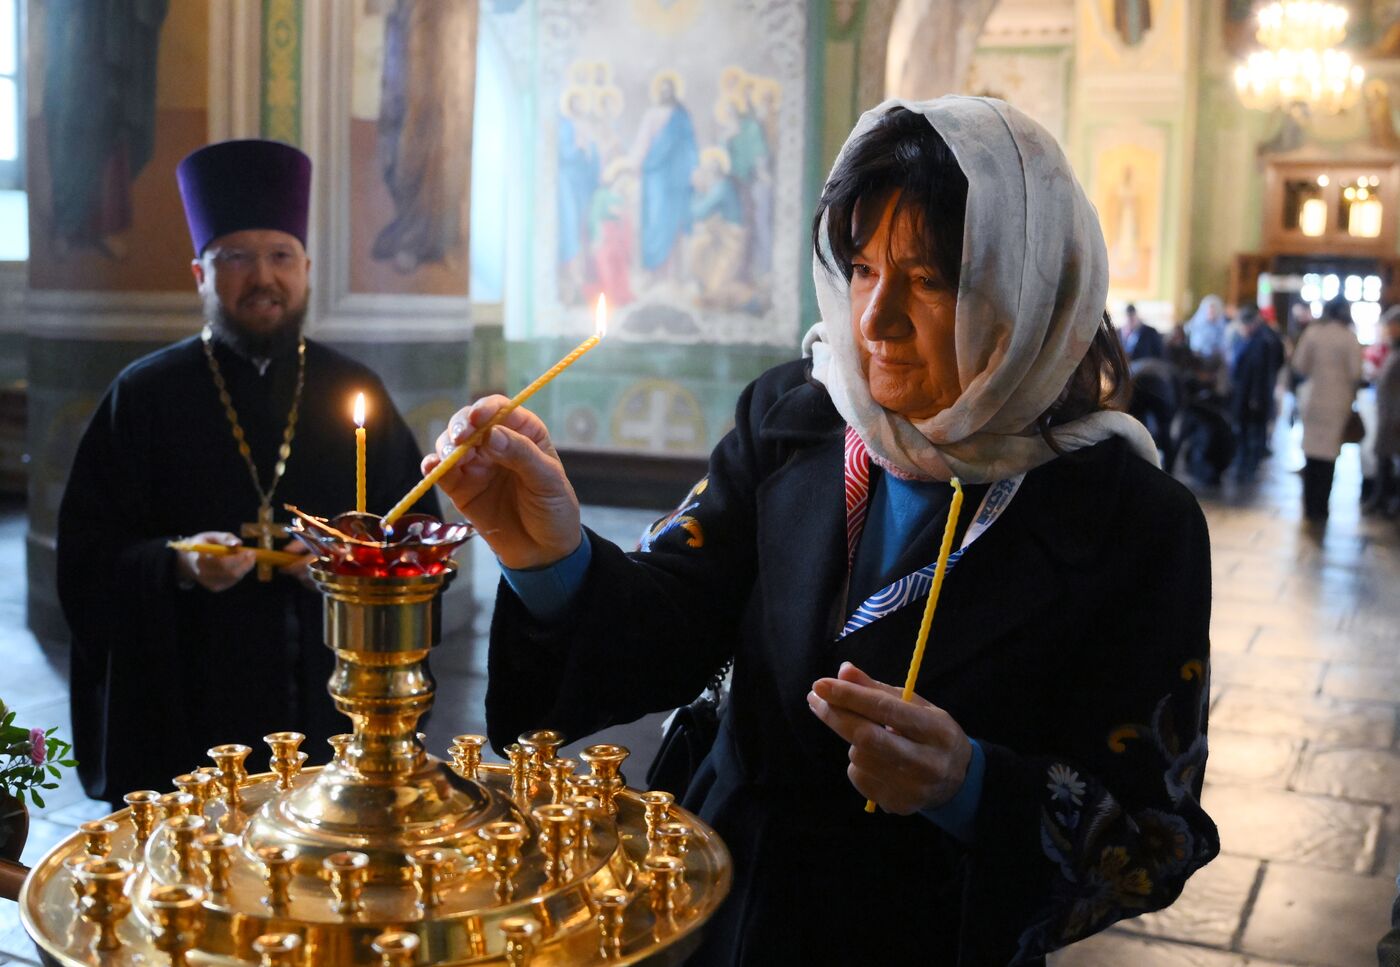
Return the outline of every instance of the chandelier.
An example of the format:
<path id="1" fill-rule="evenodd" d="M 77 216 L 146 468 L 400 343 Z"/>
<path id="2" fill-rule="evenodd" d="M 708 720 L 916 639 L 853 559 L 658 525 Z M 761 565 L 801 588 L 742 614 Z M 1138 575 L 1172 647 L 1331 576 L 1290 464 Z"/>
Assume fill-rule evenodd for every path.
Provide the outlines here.
<path id="1" fill-rule="evenodd" d="M 1271 110 L 1279 108 L 1300 113 L 1316 110 L 1335 114 L 1352 106 L 1358 98 L 1365 71 L 1336 46 L 1345 39 L 1348 12 L 1341 4 L 1319 0 L 1273 0 L 1259 9 L 1257 39 L 1265 49 L 1253 53 L 1234 70 L 1237 91 L 1243 105 L 1248 109 Z"/>

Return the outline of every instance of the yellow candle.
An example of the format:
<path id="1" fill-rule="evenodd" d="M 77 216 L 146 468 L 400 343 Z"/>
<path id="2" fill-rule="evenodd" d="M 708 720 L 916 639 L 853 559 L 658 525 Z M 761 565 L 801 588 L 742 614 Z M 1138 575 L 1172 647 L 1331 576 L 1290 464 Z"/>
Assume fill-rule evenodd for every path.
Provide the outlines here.
<path id="1" fill-rule="evenodd" d="M 188 540 L 167 541 L 167 546 L 178 551 L 189 551 L 210 556 L 227 556 L 243 551 L 252 551 L 257 561 L 277 566 L 283 566 L 303 560 L 304 555 L 283 551 L 270 550 L 246 545 L 232 546 Z"/>
<path id="2" fill-rule="evenodd" d="M 902 701 L 907 703 L 911 700 L 925 651 L 928 637 L 945 575 L 963 499 L 963 492 L 960 481 L 956 476 L 950 481 L 954 491 L 937 560 L 933 579 L 902 693 Z M 877 806 L 873 800 L 867 800 L 865 810 L 872 814 Z"/>
<path id="3" fill-rule="evenodd" d="M 355 435 L 356 443 L 356 512 L 366 512 L 366 432 L 364 427 L 365 419 L 365 399 L 363 393 L 358 393 L 355 401 L 353 418 L 356 425 Z"/>
<path id="4" fill-rule="evenodd" d="M 503 422 L 509 414 L 600 342 L 606 327 L 606 299 L 600 294 L 596 307 L 595 318 L 596 332 L 517 394 L 490 419 L 451 452 L 383 517 L 383 524 L 387 529 L 414 504 L 471 449 L 480 445 L 492 429 Z"/>

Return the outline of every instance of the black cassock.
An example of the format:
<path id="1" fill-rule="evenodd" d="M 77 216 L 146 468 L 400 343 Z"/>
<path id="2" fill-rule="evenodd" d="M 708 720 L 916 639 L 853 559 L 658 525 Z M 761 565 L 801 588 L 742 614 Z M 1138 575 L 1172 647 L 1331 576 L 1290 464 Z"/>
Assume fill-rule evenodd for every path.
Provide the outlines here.
<path id="1" fill-rule="evenodd" d="M 190 338 L 135 362 L 119 375 L 100 404 L 80 444 L 59 513 L 57 586 L 72 633 L 71 693 L 74 741 L 80 776 L 90 796 L 115 802 L 134 788 L 170 789 L 172 777 L 208 763 L 208 747 L 233 741 L 254 747 L 249 769 L 264 769 L 268 752 L 261 736 L 277 730 L 304 731 L 313 762 L 329 755 L 324 738 L 350 729 L 349 720 L 335 711 L 325 687 L 334 659 L 323 643 L 321 597 L 278 572 L 265 584 L 252 571 L 227 592 L 178 588 L 168 540 L 212 529 L 242 534 L 244 525 L 257 522 L 259 499 L 238 448 L 198 338 Z M 364 391 L 367 402 L 367 510 L 385 513 L 419 480 L 419 446 L 372 371 L 327 347 L 307 340 L 304 389 L 290 458 L 271 501 L 277 524 L 291 520 L 284 503 L 327 517 L 355 508 L 354 394 Z M 297 365 L 295 351 L 271 361 L 263 371 L 216 340 L 215 353 L 265 488 L 270 481 L 294 393 Z M 430 493 L 413 510 L 438 514 L 437 498 Z"/>

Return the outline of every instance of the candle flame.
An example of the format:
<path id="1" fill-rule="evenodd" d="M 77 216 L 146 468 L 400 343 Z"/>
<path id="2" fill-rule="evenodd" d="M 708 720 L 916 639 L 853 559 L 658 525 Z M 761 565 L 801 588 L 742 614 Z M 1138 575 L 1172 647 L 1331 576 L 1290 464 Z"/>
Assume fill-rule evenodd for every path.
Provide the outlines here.
<path id="1" fill-rule="evenodd" d="M 365 397 L 363 393 L 359 393 L 356 397 L 354 407 L 353 418 L 357 427 L 363 427 L 365 423 L 366 411 Z"/>
<path id="2" fill-rule="evenodd" d="M 600 293 L 597 301 L 595 313 L 595 335 L 601 339 L 606 335 L 607 323 L 607 306 L 605 294 Z"/>

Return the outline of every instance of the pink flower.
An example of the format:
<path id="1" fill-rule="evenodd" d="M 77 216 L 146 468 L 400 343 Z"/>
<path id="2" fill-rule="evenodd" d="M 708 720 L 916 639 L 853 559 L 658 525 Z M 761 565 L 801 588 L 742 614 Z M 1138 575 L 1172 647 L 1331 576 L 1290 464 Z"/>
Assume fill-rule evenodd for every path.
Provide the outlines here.
<path id="1" fill-rule="evenodd" d="M 31 745 L 30 756 L 34 763 L 37 765 L 44 763 L 46 748 L 45 741 L 45 735 L 42 729 L 38 728 L 34 728 L 30 730 L 30 743 Z"/>

